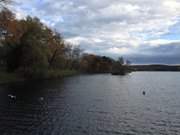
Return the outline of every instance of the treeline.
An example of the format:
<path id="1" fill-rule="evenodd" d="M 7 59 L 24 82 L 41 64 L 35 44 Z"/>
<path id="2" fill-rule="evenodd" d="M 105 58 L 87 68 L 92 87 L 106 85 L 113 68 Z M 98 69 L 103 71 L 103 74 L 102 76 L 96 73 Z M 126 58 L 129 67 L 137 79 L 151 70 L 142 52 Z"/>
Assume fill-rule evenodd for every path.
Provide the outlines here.
<path id="1" fill-rule="evenodd" d="M 162 65 L 164 64 L 160 65 L 155 64 L 153 65 L 132 65 L 130 66 L 133 71 L 180 71 L 180 65 Z"/>
<path id="2" fill-rule="evenodd" d="M 51 77 L 61 75 L 62 72 L 74 71 L 86 73 L 108 73 L 113 70 L 114 64 L 122 66 L 125 62 L 116 61 L 108 57 L 89 54 L 83 54 L 82 50 L 78 46 L 74 46 L 66 42 L 60 34 L 54 31 L 42 23 L 40 21 L 38 18 L 33 18 L 29 16 L 24 19 L 20 20 L 16 19 L 15 15 L 8 9 L 4 8 L 0 13 L 0 66 L 5 69 L 9 72 L 14 72 L 28 78 L 35 78 L 53 76 Z"/>
<path id="3" fill-rule="evenodd" d="M 130 72 L 130 71 L 129 65 L 131 64 L 130 61 L 127 60 L 126 62 L 123 58 L 124 57 L 120 57 L 117 61 L 111 58 L 105 56 L 101 56 L 89 54 L 84 54 L 81 58 L 80 62 L 81 72 L 90 73 L 111 73 L 115 75 L 124 75 L 129 72 Z"/>

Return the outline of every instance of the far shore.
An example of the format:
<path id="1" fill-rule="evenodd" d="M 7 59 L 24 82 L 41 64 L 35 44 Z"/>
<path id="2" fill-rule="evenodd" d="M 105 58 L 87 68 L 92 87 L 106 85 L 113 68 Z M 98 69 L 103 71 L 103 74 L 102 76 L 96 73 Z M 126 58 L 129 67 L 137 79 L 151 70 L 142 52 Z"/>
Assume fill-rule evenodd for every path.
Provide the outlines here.
<path id="1" fill-rule="evenodd" d="M 31 80 L 46 80 L 59 79 L 72 76 L 79 74 L 81 74 L 74 70 L 67 70 L 57 71 L 49 72 L 47 76 L 46 77 L 38 78 L 27 79 L 15 73 L 9 73 L 3 70 L 1 70 L 0 73 L 0 84 L 4 84 L 17 82 L 21 82 Z M 152 64 L 150 65 L 132 65 L 128 66 L 130 67 L 132 72 L 143 71 L 153 72 L 157 71 L 166 72 L 179 72 L 180 70 L 180 65 L 162 65 L 158 64 L 154 65 Z M 97 73 L 91 73 L 94 74 L 99 74 Z"/>
<path id="2" fill-rule="evenodd" d="M 158 64 L 152 64 L 148 65 L 130 65 L 130 67 L 132 70 L 133 71 L 165 71 L 163 72 L 170 71 L 180 71 L 180 65 L 172 65 Z"/>

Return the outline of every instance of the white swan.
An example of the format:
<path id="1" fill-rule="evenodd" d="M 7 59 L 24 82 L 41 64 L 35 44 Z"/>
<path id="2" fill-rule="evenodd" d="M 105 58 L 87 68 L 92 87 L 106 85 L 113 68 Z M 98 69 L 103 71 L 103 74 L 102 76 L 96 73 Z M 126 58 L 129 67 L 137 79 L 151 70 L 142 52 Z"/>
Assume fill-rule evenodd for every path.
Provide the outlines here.
<path id="1" fill-rule="evenodd" d="M 40 100 L 43 101 L 45 99 L 42 97 L 40 97 Z"/>
<path id="2" fill-rule="evenodd" d="M 12 99 L 16 99 L 16 96 L 9 94 L 8 97 L 10 97 Z"/>

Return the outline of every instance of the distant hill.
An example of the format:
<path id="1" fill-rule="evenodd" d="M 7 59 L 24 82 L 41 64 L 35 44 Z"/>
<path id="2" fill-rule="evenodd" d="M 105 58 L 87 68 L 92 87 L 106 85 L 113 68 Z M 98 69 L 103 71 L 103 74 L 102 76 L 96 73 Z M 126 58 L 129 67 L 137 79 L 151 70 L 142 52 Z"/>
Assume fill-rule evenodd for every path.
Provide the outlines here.
<path id="1" fill-rule="evenodd" d="M 180 65 L 166 65 L 156 64 L 153 64 L 149 65 L 130 65 L 130 68 L 134 71 L 180 71 Z"/>

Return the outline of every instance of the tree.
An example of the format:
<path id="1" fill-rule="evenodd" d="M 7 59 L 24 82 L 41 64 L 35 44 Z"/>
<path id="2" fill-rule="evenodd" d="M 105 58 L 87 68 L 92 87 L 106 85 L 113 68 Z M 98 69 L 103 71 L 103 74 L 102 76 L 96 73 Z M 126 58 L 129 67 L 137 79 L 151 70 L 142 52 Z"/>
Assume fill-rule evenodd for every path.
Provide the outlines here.
<path id="1" fill-rule="evenodd" d="M 81 47 L 77 46 L 74 46 L 73 48 L 72 46 L 71 54 L 72 52 L 71 63 L 71 69 L 74 69 L 79 70 L 79 69 L 80 65 L 79 67 L 80 62 L 80 58 L 83 50 L 79 48 Z"/>
<path id="2" fill-rule="evenodd" d="M 90 54 L 86 54 L 82 56 L 80 64 L 81 68 L 81 69 L 83 72 L 94 73 L 107 73 L 111 72 L 113 61 L 111 58 L 104 56 L 99 56 Z"/>
<path id="3" fill-rule="evenodd" d="M 81 71 L 87 73 L 110 73 L 114 68 L 114 71 L 125 73 L 125 66 L 123 57 L 121 57 L 116 61 L 110 58 L 105 56 L 101 56 L 90 54 L 82 54 L 82 51 L 79 46 L 74 46 L 71 44 L 64 41 L 62 35 L 52 30 L 45 25 L 37 18 L 33 18 L 29 16 L 25 19 L 21 20 L 17 20 L 12 12 L 5 8 L 0 12 L 0 44 L 0 64 L 7 68 L 8 72 L 16 72 L 25 76 L 25 77 L 32 78 L 43 77 L 50 73 L 56 73 L 63 70 L 72 70 Z"/>
<path id="4" fill-rule="evenodd" d="M 48 60 L 49 58 L 49 68 L 62 68 L 62 64 L 61 62 L 63 61 L 65 53 L 65 45 L 64 41 L 62 37 L 59 33 L 57 33 L 49 35 L 50 38 L 49 43 L 50 54 Z"/>
<path id="5" fill-rule="evenodd" d="M 131 61 L 127 60 L 126 61 L 126 65 L 131 65 Z"/>
<path id="6" fill-rule="evenodd" d="M 6 8 L 2 8 L 4 9 L 0 12 L 0 36 L 2 37 L 3 36 L 7 36 L 8 32 L 9 34 L 8 29 L 9 27 L 13 20 L 14 21 L 15 20 L 15 16 L 11 11 Z"/>
<path id="7" fill-rule="evenodd" d="M 120 65 L 124 65 L 124 58 L 123 57 L 119 57 L 118 60 L 118 61 Z"/>
<path id="8" fill-rule="evenodd" d="M 44 27 L 39 21 L 37 18 L 33 18 L 29 17 L 27 19 L 20 22 L 18 23 L 21 23 L 21 35 L 19 39 L 20 40 L 16 40 L 13 42 L 11 40 L 11 45 L 13 43 L 13 46 L 11 48 L 7 53 L 7 67 L 9 71 L 19 71 L 26 76 L 30 76 L 30 77 L 34 75 L 35 76 L 39 74 L 45 73 L 46 69 L 47 71 L 48 63 L 48 47 L 46 44 L 46 35 Z M 6 47 L 9 43 L 10 44 L 8 41 L 5 45 Z"/>
<path id="9" fill-rule="evenodd" d="M 4 44 L 12 45 L 16 42 L 19 42 L 20 38 L 21 37 L 23 33 L 21 23 L 17 20 L 16 20 L 15 16 L 16 15 L 11 12 L 11 11 L 6 8 L 4 8 L 0 13 L 0 28 L 1 32 L 0 30 L 1 43 Z"/>
<path id="10" fill-rule="evenodd" d="M 130 64 L 130 61 L 127 60 L 126 63 L 126 65 L 124 59 L 125 58 L 121 57 L 120 58 L 119 57 L 117 61 L 113 63 L 112 72 L 113 75 L 124 75 L 130 72 L 131 70 L 128 65 Z"/>
<path id="11" fill-rule="evenodd" d="M 11 11 L 6 8 L 4 8 L 0 13 L 0 41 L 2 53 L 1 54 L 1 63 L 2 63 L 6 64 L 7 58 L 7 54 L 9 54 L 15 46 L 17 44 L 17 40 L 18 40 L 21 34 L 20 33 L 18 29 L 20 28 L 18 24 L 18 22 L 15 18 L 15 16 Z"/>

